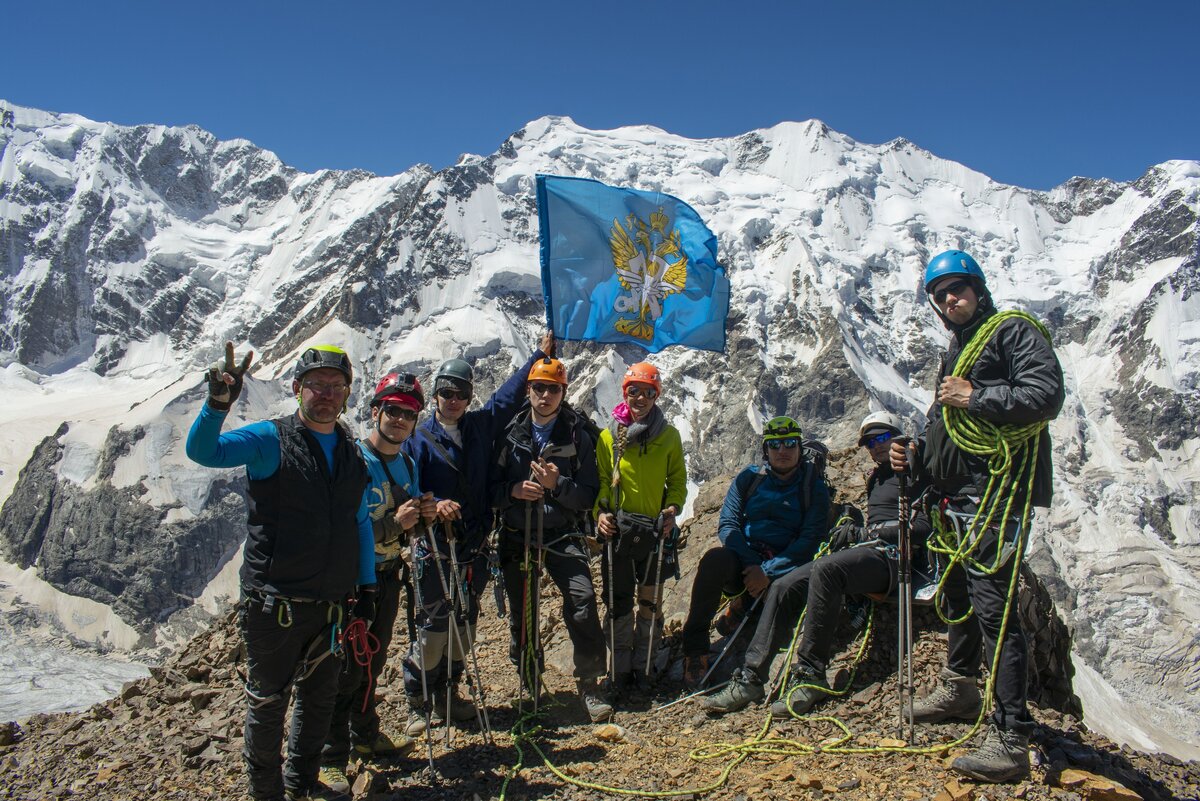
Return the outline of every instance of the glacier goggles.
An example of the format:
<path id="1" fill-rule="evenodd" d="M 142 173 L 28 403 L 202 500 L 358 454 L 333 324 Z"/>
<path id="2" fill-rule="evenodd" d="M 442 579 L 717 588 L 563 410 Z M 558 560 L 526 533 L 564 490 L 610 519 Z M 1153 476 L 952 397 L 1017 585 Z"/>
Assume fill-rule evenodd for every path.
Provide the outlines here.
<path id="1" fill-rule="evenodd" d="M 779 450 L 780 448 L 791 449 L 798 447 L 801 441 L 798 438 L 791 437 L 787 438 L 766 440 L 765 445 L 772 450 Z"/>

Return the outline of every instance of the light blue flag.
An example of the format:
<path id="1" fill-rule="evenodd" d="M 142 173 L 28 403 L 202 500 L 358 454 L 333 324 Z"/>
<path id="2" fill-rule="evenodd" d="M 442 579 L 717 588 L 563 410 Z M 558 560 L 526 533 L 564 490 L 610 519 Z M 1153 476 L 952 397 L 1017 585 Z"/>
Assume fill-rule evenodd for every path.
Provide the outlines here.
<path id="1" fill-rule="evenodd" d="M 723 267 L 717 263 L 717 238 L 688 204 L 671 195 L 609 186 L 594 180 L 537 175 L 542 280 L 548 325 L 558 339 L 634 343 L 653 353 L 671 345 L 724 352 L 730 286 Z"/>

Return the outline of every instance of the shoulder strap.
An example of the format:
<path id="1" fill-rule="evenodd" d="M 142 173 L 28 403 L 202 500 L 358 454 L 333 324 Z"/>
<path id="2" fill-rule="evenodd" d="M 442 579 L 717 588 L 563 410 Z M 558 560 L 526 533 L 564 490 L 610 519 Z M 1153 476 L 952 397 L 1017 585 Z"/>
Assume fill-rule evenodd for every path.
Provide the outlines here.
<path id="1" fill-rule="evenodd" d="M 764 465 L 758 468 L 746 489 L 742 494 L 742 499 L 743 515 L 745 511 L 745 505 L 749 499 L 765 480 L 767 475 L 767 467 Z"/>

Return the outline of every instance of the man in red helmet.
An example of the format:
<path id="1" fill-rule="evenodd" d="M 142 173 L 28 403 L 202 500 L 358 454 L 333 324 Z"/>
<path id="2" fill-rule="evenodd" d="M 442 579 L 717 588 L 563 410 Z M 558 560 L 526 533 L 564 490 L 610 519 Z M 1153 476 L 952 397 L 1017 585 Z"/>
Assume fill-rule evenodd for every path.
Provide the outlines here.
<path id="1" fill-rule="evenodd" d="M 377 382 L 370 404 L 371 432 L 358 444 L 369 473 L 366 501 L 374 530 L 376 587 L 372 596 L 374 611 L 368 631 L 378 640 L 378 649 L 368 666 L 360 665 L 349 653 L 339 680 L 338 697 L 322 756 L 321 783 L 335 792 L 348 793 L 351 787 L 345 772 L 353 748 L 354 755 L 366 759 L 376 755 L 404 755 L 413 749 L 414 741 L 406 735 L 382 732 L 373 688 L 385 662 L 399 608 L 403 583 L 402 549 L 418 520 L 432 521 L 436 516 L 436 502 L 431 493 L 420 494 L 417 464 L 401 450 L 401 444 L 411 436 L 424 403 L 423 389 L 414 374 L 392 370 Z"/>

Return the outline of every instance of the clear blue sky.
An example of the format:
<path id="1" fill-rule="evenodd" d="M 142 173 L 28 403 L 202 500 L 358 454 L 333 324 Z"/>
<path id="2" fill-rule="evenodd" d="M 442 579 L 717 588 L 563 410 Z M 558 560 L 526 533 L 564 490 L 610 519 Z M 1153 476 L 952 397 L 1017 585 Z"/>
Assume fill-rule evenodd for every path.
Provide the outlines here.
<path id="1" fill-rule="evenodd" d="M 131 0 L 43 3 L 28 0 L 0 6 L 0 97 L 13 103 L 119 123 L 197 124 L 223 138 L 245 137 L 302 170 L 356 167 L 391 175 L 422 161 L 443 168 L 465 152 L 491 154 L 507 135 L 543 114 L 567 115 L 591 129 L 648 123 L 688 137 L 724 137 L 789 120 L 818 119 L 862 142 L 881 143 L 902 135 L 941 157 L 954 159 L 1004 182 L 1045 189 L 1076 175 L 1130 180 L 1167 158 L 1200 159 L 1200 2 L 1018 1 L 768 2 L 523 2 L 308 2 Z"/>

